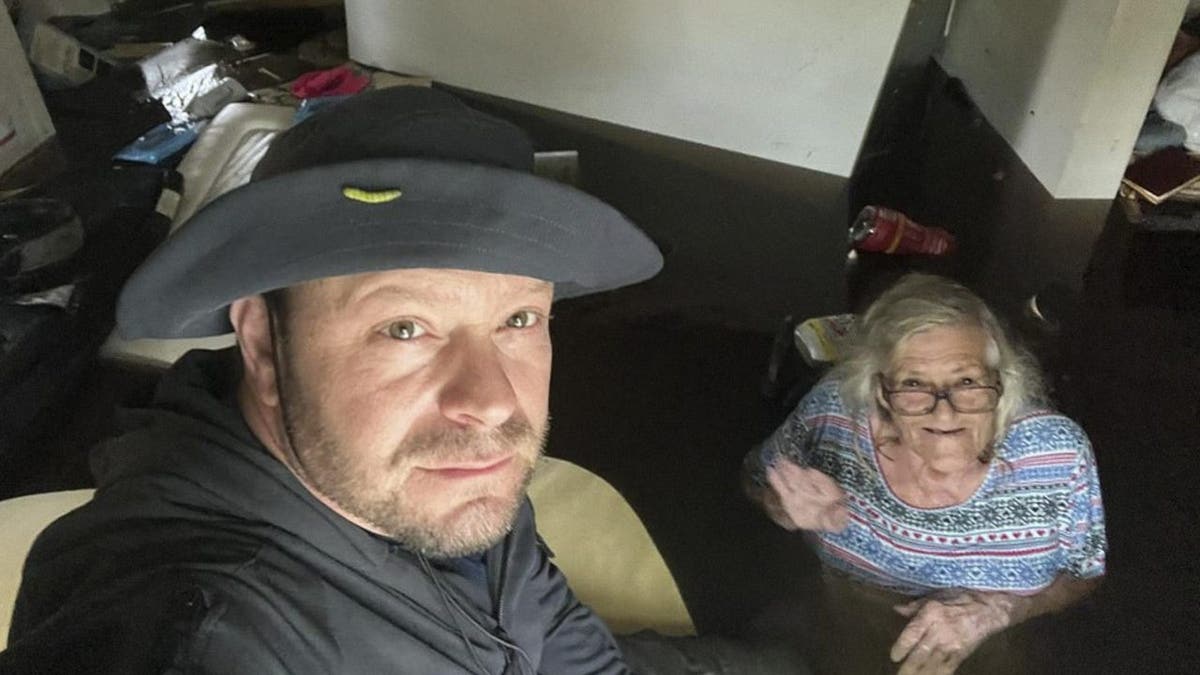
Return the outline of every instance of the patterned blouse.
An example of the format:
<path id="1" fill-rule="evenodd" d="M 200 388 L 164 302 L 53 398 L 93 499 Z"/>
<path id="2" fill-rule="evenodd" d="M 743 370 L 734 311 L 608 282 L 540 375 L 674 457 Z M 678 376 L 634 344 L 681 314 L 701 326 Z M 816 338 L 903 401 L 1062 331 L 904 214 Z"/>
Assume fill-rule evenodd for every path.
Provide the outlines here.
<path id="1" fill-rule="evenodd" d="M 1076 423 L 1049 410 L 1030 411 L 1011 423 L 980 487 L 964 503 L 942 508 L 916 508 L 899 499 L 882 478 L 866 414 L 853 415 L 840 399 L 839 382 L 827 378 L 812 390 L 777 431 L 745 459 L 751 480 L 765 487 L 765 468 L 784 457 L 832 476 L 847 494 L 849 526 L 840 533 L 818 532 L 818 552 L 824 564 L 867 583 L 911 595 L 922 595 L 938 589 L 953 588 L 1032 594 L 1050 585 L 1061 571 L 1078 578 L 1100 577 L 1105 573 L 1106 540 L 1102 502 L 1094 456 L 1086 435 Z"/>

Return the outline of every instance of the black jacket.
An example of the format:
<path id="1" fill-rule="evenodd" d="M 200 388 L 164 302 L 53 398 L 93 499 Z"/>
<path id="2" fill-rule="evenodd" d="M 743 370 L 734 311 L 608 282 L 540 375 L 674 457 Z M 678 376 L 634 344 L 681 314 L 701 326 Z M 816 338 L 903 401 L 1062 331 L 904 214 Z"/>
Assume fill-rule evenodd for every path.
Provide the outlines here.
<path id="1" fill-rule="evenodd" d="M 132 429 L 92 454 L 99 487 L 94 501 L 55 522 L 39 537 L 28 559 L 6 651 L 0 655 L 0 672 L 141 673 L 544 673 L 551 674 L 628 672 L 604 623 L 574 597 L 536 533 L 532 509 L 526 500 L 511 534 L 487 553 L 487 588 L 450 567 L 426 560 L 345 520 L 318 501 L 253 437 L 232 399 L 238 371 L 235 351 L 190 353 L 162 380 L 152 409 L 131 412 Z"/>

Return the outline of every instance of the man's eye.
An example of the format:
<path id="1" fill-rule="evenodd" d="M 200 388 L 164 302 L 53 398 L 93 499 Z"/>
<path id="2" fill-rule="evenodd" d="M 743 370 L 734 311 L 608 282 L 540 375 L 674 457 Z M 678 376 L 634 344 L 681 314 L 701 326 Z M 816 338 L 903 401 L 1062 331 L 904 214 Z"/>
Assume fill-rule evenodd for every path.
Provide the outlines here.
<path id="1" fill-rule="evenodd" d="M 416 322 L 409 320 L 404 320 L 391 323 L 387 328 L 388 337 L 397 340 L 405 341 L 414 339 L 424 334 L 424 330 Z"/>
<path id="2" fill-rule="evenodd" d="M 978 383 L 974 378 L 965 377 L 960 379 L 959 386 L 972 386 Z"/>
<path id="3" fill-rule="evenodd" d="M 528 310 L 522 310 L 511 315 L 506 322 L 507 327 L 520 329 L 530 327 L 537 324 L 541 318 L 535 312 Z"/>
<path id="4" fill-rule="evenodd" d="M 928 388 L 924 383 L 919 380 L 913 379 L 905 379 L 900 382 L 900 388 L 911 389 L 924 389 Z"/>

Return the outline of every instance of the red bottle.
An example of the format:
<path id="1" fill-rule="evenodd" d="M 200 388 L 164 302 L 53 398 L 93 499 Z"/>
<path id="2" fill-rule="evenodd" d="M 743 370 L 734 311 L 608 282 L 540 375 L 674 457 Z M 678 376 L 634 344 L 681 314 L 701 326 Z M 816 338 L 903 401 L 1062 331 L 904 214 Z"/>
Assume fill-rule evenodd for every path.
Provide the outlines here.
<path id="1" fill-rule="evenodd" d="M 912 220 L 899 211 L 876 206 L 865 206 L 849 229 L 849 244 L 858 251 L 896 254 L 948 255 L 954 251 L 956 244 L 954 236 L 944 229 L 921 225 Z"/>

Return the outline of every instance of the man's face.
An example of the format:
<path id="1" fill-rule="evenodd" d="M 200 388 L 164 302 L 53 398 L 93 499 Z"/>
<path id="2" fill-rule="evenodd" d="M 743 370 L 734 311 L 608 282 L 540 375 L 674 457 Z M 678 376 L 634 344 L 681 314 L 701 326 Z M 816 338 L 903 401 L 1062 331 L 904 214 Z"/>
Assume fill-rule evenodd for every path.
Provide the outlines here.
<path id="1" fill-rule="evenodd" d="M 415 269 L 345 276 L 310 283 L 290 290 L 284 315 L 273 322 L 280 403 L 297 471 L 310 486 L 347 513 L 413 549 L 435 557 L 454 557 L 485 550 L 508 533 L 547 432 L 551 348 L 548 329 L 552 285 L 526 277 L 454 270 Z"/>

